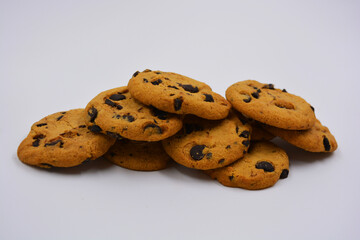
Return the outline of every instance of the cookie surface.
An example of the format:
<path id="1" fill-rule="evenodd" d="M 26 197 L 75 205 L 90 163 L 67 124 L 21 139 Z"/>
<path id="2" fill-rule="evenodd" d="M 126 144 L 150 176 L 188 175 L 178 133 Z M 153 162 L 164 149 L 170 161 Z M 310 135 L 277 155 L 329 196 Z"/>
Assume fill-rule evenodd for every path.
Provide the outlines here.
<path id="1" fill-rule="evenodd" d="M 133 98 L 126 87 L 120 87 L 105 91 L 99 94 L 89 102 L 86 108 L 87 115 L 86 122 L 92 132 L 100 132 L 119 139 L 123 137 L 133 140 L 142 141 L 158 141 L 171 136 L 181 129 L 182 125 L 182 120 L 180 115 L 166 113 L 155 108 L 144 105 Z"/>
<path id="2" fill-rule="evenodd" d="M 21 161 L 27 164 L 45 168 L 56 167 L 71 167 L 76 166 L 88 160 L 93 160 L 105 154 L 110 147 L 115 143 L 114 139 L 104 135 L 92 133 L 85 125 L 85 109 L 75 109 L 65 112 L 61 112 L 50 115 L 33 124 L 29 134 L 18 147 L 18 156 Z"/>
<path id="3" fill-rule="evenodd" d="M 335 137 L 331 133 L 327 127 L 323 126 L 319 120 L 316 120 L 315 125 L 311 128 L 307 130 L 286 130 L 273 127 L 269 126 L 264 126 L 265 129 L 275 135 L 280 137 L 291 144 L 307 151 L 314 152 L 334 152 L 337 148 L 337 143 Z"/>
<path id="4" fill-rule="evenodd" d="M 121 140 L 118 140 L 109 150 L 105 155 L 105 158 L 117 165 L 128 169 L 142 171 L 151 171 L 160 170 L 166 168 L 168 163 L 171 158 L 167 155 L 162 146 L 161 142 L 147 142 L 133 141 L 125 139 Z"/>
<path id="5" fill-rule="evenodd" d="M 222 96 L 212 91 L 208 85 L 202 82 L 175 73 L 156 71 L 146 70 L 142 72 L 136 72 L 130 80 L 128 84 L 129 90 L 133 97 L 146 105 L 151 105 L 161 110 L 168 112 L 179 114 L 192 114 L 202 118 L 214 120 L 223 119 L 227 116 L 231 106 Z"/>
<path id="6" fill-rule="evenodd" d="M 287 178 L 289 171 L 289 162 L 288 157 L 285 151 L 271 142 L 253 142 L 248 153 L 241 159 L 229 165 L 222 168 L 204 171 L 212 178 L 217 180 L 222 184 L 229 187 L 238 187 L 251 190 L 264 189 L 272 186 L 280 179 Z"/>
<path id="7" fill-rule="evenodd" d="M 275 89 L 272 84 L 263 84 L 254 80 L 248 80 L 240 82 L 231 85 L 226 91 L 226 95 L 227 99 L 235 109 L 248 117 L 263 123 L 280 128 L 292 130 L 303 130 L 311 128 L 315 122 L 315 115 L 313 109 L 310 104 L 300 97 L 286 92 L 286 90 Z"/>
<path id="8" fill-rule="evenodd" d="M 196 116 L 189 116 L 184 119 L 184 126 L 182 130 L 173 137 L 163 140 L 163 145 L 166 152 L 178 163 L 190 168 L 201 169 L 211 169 L 225 166 L 235 161 L 246 153 L 250 143 L 251 126 L 247 124 L 243 124 L 231 111 L 229 116 L 223 120 L 211 121 L 195 117 Z"/>

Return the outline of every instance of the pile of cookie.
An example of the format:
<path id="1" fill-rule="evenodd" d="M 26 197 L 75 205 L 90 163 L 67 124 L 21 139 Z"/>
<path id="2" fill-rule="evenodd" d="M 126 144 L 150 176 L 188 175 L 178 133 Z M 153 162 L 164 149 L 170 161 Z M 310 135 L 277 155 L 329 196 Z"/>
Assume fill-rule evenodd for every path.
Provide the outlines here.
<path id="1" fill-rule="evenodd" d="M 247 189 L 261 189 L 273 186 L 278 180 L 286 178 L 289 172 L 289 160 L 285 151 L 269 140 L 277 136 L 300 148 L 312 152 L 333 152 L 337 147 L 336 140 L 327 128 L 316 119 L 313 107 L 302 98 L 289 93 L 285 90 L 275 89 L 272 84 L 263 84 L 253 80 L 237 82 L 227 89 L 225 98 L 212 91 L 211 87 L 204 83 L 179 74 L 167 72 L 146 70 L 134 73 L 127 86 L 110 89 L 99 94 L 88 103 L 85 109 L 75 109 L 50 115 L 33 124 L 29 134 L 18 147 L 18 157 L 24 163 L 44 168 L 59 167 L 73 167 L 103 156 L 115 164 L 128 169 L 143 171 L 153 171 L 167 168 L 171 159 L 184 166 L 202 171 L 225 186 L 236 187 Z"/>

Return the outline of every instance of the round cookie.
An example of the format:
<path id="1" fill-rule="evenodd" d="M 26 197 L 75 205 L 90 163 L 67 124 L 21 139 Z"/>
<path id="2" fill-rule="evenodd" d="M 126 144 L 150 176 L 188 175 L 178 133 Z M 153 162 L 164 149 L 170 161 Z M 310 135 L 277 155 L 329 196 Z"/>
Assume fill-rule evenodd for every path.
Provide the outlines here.
<path id="1" fill-rule="evenodd" d="M 307 130 L 286 130 L 273 127 L 269 126 L 264 126 L 265 129 L 275 135 L 280 137 L 291 144 L 298 147 L 310 152 L 334 152 L 337 148 L 337 143 L 335 137 L 331 133 L 327 127 L 323 126 L 319 120 L 316 120 L 315 125 L 311 128 Z"/>
<path id="2" fill-rule="evenodd" d="M 128 84 L 129 90 L 132 96 L 146 105 L 151 105 L 161 110 L 168 112 L 179 114 L 192 114 L 205 119 L 216 120 L 226 118 L 231 107 L 230 103 L 220 95 L 212 91 L 208 85 L 202 82 L 175 73 L 146 70 L 142 72 L 136 72 L 130 80 Z"/>
<path id="3" fill-rule="evenodd" d="M 273 84 L 263 84 L 253 80 L 245 80 L 247 81 L 238 82 L 230 86 L 226 91 L 226 95 L 227 99 L 235 109 L 248 117 L 263 123 L 280 128 L 291 130 L 303 130 L 311 128 L 315 122 L 315 115 L 312 106 L 303 99 L 295 95 L 288 93 L 284 90 L 275 89 Z"/>
<path id="4" fill-rule="evenodd" d="M 128 169 L 142 171 L 154 171 L 163 169 L 167 167 L 168 163 L 171 158 L 167 155 L 162 146 L 161 142 L 147 142 L 133 141 L 124 139 L 116 142 L 109 150 L 105 155 L 105 158 L 117 165 Z"/>
<path id="5" fill-rule="evenodd" d="M 181 129 L 182 125 L 182 116 L 174 114 L 170 114 L 157 109 L 153 107 L 146 106 L 134 99 L 131 95 L 126 87 L 120 87 L 102 92 L 90 101 L 86 107 L 86 122 L 90 130 L 97 133 L 100 132 L 121 140 L 122 137 L 133 140 L 142 141 L 158 141 L 164 139 L 173 135 Z"/>
<path id="6" fill-rule="evenodd" d="M 174 160 L 180 164 L 190 168 L 200 169 L 204 170 L 217 168 L 225 166 L 235 161 L 243 156 L 246 152 L 249 146 L 250 142 L 251 129 L 250 125 L 241 122 L 231 111 L 227 118 L 223 120 L 211 121 L 198 118 L 194 116 L 187 116 L 184 120 L 184 125 L 183 130 L 178 133 L 173 137 L 163 140 L 163 145 L 165 150 L 170 156 Z"/>
<path id="7" fill-rule="evenodd" d="M 212 178 L 217 180 L 222 184 L 229 187 L 238 187 L 251 190 L 264 189 L 272 186 L 280 179 L 287 178 L 289 171 L 289 162 L 288 157 L 285 151 L 271 142 L 264 142 L 261 141 L 252 143 L 248 153 L 241 159 L 229 165 L 222 168 L 204 171 Z"/>
<path id="8" fill-rule="evenodd" d="M 20 160 L 25 163 L 31 165 L 44 168 L 57 167 L 73 167 L 89 160 L 93 160 L 105 154 L 110 147 L 114 144 L 115 139 L 109 137 L 104 135 L 92 133 L 85 125 L 85 109 L 75 109 L 65 112 L 61 112 L 50 115 L 33 124 L 29 134 L 19 145 L 17 153 Z"/>

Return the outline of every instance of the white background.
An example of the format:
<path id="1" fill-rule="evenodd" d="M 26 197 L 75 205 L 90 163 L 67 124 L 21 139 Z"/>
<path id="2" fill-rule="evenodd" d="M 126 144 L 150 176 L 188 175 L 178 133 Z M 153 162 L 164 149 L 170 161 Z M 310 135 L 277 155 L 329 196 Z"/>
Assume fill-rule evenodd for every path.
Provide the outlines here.
<path id="1" fill-rule="evenodd" d="M 360 206 L 359 112 L 360 48 L 360 1 L 354 1 L 149 1 L 11 1 L 0 0 L 0 7 L 0 153 L 0 239 L 252 239 L 360 239 Z M 206 82 L 217 92 L 224 95 L 226 88 L 237 81 L 252 79 L 273 84 L 303 97 L 315 107 L 317 117 L 330 129 L 337 139 L 340 148 L 333 154 L 319 154 L 307 153 L 281 142 L 290 156 L 291 165 L 289 177 L 266 190 L 252 191 L 225 187 L 199 172 L 175 165 L 167 170 L 155 172 L 137 172 L 123 169 L 100 159 L 82 167 L 49 171 L 30 167 L 21 163 L 16 156 L 17 147 L 28 132 L 32 123 L 51 113 L 82 107 L 101 91 L 126 85 L 133 72 L 147 68 L 176 72 Z"/>

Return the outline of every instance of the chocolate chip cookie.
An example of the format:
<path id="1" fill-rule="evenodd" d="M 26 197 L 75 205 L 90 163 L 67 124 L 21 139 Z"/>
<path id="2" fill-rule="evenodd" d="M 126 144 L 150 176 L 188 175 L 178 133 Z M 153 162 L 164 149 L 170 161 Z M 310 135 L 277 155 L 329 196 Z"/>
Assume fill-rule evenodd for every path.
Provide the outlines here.
<path id="1" fill-rule="evenodd" d="M 120 87 L 102 92 L 90 101 L 86 107 L 86 123 L 91 131 L 98 133 L 102 133 L 115 138 L 120 139 L 123 137 L 133 140 L 142 141 L 158 141 L 171 136 L 181 129 L 182 125 L 182 116 L 165 112 L 151 106 L 147 106 L 134 99 L 126 87 Z"/>
<path id="2" fill-rule="evenodd" d="M 291 144 L 307 151 L 314 152 L 334 152 L 337 148 L 337 143 L 335 137 L 331 133 L 327 127 L 323 126 L 319 120 L 316 120 L 315 125 L 311 128 L 307 130 L 286 130 L 269 126 L 263 126 L 265 129 L 275 135 L 280 137 Z"/>
<path id="3" fill-rule="evenodd" d="M 129 90 L 133 97 L 146 105 L 151 105 L 161 110 L 168 112 L 179 114 L 192 114 L 202 118 L 213 120 L 223 119 L 227 116 L 231 106 L 222 96 L 212 91 L 208 85 L 204 83 L 179 74 L 168 72 L 145 70 L 146 71 L 134 73 L 128 84 Z"/>
<path id="4" fill-rule="evenodd" d="M 242 123 L 231 111 L 227 118 L 223 120 L 211 121 L 195 117 L 196 116 L 187 116 L 184 120 L 184 126 L 182 130 L 173 137 L 163 140 L 163 145 L 166 152 L 178 163 L 190 168 L 201 169 L 211 169 L 225 166 L 235 161 L 243 156 L 246 152 L 250 143 L 251 127 L 246 123 Z"/>
<path id="5" fill-rule="evenodd" d="M 93 160 L 105 154 L 110 147 L 114 144 L 115 139 L 104 135 L 92 133 L 85 124 L 85 109 L 75 109 L 65 112 L 61 112 L 50 115 L 33 124 L 29 134 L 21 143 L 18 148 L 18 156 L 21 161 L 27 164 L 43 168 L 58 167 L 72 167 L 88 161 Z"/>
<path id="6" fill-rule="evenodd" d="M 303 130 L 311 128 L 315 123 L 315 115 L 312 106 L 303 99 L 302 98 L 279 89 L 275 89 L 273 84 L 263 84 L 254 80 L 245 80 L 247 81 L 238 82 L 232 85 L 227 89 L 226 94 L 227 99 L 235 109 L 248 117 L 263 123 L 283 129 L 294 130 Z"/>
<path id="7" fill-rule="evenodd" d="M 105 156 L 105 158 L 117 165 L 128 169 L 142 171 L 154 171 L 163 169 L 167 167 L 168 163 L 171 159 L 166 153 L 163 148 L 161 142 L 147 142 L 133 141 L 125 139 L 121 140 L 118 140 L 109 150 Z"/>
<path id="8" fill-rule="evenodd" d="M 252 144 L 247 154 L 241 159 L 229 165 L 222 168 L 204 171 L 212 178 L 217 180 L 222 184 L 229 187 L 237 187 L 251 190 L 264 189 L 272 186 L 280 179 L 288 178 L 289 170 L 289 162 L 288 157 L 285 151 L 271 142 L 266 142 L 260 141 L 252 143 Z"/>

